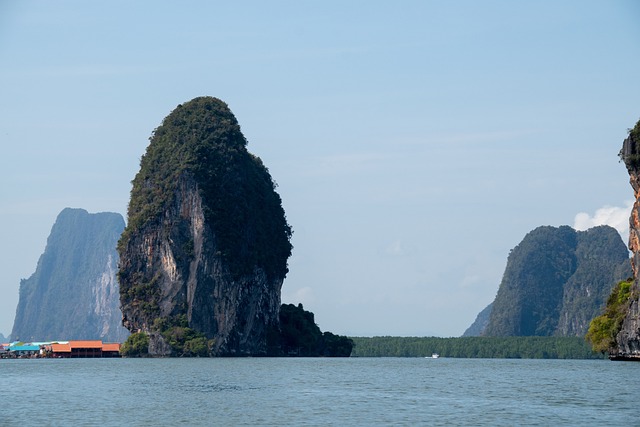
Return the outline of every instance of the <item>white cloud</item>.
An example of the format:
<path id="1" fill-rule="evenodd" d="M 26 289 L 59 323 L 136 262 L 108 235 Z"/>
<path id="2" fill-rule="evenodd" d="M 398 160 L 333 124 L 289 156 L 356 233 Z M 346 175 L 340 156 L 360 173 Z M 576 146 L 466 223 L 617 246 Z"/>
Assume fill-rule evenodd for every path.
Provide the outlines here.
<path id="1" fill-rule="evenodd" d="M 581 231 L 599 225 L 608 225 L 616 229 L 621 235 L 625 243 L 628 239 L 629 227 L 629 218 L 633 205 L 633 201 L 626 201 L 624 207 L 618 207 L 605 205 L 601 208 L 597 209 L 593 215 L 583 212 L 578 213 L 575 217 L 573 228 Z"/>

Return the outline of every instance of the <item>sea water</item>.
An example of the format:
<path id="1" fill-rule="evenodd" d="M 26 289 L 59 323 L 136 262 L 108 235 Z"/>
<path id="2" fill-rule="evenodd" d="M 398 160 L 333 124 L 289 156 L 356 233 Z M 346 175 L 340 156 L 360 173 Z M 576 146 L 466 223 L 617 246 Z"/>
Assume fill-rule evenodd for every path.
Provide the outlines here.
<path id="1" fill-rule="evenodd" d="M 599 360 L 556 360 L 409 358 L 195 358 L 191 359 L 78 359 L 0 360 L 0 425 L 162 426 L 166 425 L 283 426 L 456 425 L 460 426 L 565 425 L 640 425 L 640 401 L 637 397 L 640 383 L 640 363 Z"/>

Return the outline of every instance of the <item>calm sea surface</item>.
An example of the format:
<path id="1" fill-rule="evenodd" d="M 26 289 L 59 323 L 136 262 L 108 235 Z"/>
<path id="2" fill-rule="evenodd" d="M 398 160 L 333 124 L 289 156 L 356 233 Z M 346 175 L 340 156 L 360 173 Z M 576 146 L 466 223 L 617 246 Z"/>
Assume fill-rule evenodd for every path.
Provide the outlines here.
<path id="1" fill-rule="evenodd" d="M 84 359 L 62 360 L 0 360 L 0 425 L 83 425 L 108 426 L 221 425 L 228 426 L 251 425 L 267 426 L 378 425 L 506 425 L 568 425 L 583 426 L 606 425 L 640 425 L 640 401 L 637 394 L 640 381 L 640 363 L 590 360 L 435 359 L 413 358 L 289 359 L 255 358 L 225 359 Z"/>

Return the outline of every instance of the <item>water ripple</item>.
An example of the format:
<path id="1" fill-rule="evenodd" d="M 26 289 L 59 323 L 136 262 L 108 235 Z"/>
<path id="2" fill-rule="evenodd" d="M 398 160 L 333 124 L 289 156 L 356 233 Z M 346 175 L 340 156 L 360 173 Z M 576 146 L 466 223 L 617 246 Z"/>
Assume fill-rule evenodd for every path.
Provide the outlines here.
<path id="1" fill-rule="evenodd" d="M 628 425 L 637 419 L 634 384 L 640 382 L 640 364 L 597 361 L 442 359 L 437 360 L 389 358 L 326 359 L 112 359 L 36 361 L 32 360 L 0 360 L 0 371 L 5 387 L 0 388 L 2 420 L 19 420 L 28 415 L 29 423 L 55 426 L 72 424 L 92 426 L 211 425 L 309 426 L 326 425 L 458 425 L 462 426 L 531 425 Z"/>

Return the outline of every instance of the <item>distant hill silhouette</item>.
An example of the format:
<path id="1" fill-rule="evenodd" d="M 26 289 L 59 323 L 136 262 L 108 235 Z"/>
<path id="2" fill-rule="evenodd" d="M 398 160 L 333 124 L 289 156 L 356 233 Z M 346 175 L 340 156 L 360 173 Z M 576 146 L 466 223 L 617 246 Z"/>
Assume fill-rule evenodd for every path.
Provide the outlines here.
<path id="1" fill-rule="evenodd" d="M 475 323 L 465 332 L 465 336 L 481 335 L 488 336 L 585 336 L 591 319 L 599 314 L 613 288 L 619 281 L 630 277 L 632 273 L 628 250 L 617 231 L 610 226 L 600 226 L 584 231 L 577 231 L 567 226 L 556 227 L 542 226 L 528 233 L 519 245 L 512 250 L 508 257 L 506 268 L 494 302 L 482 311 Z"/>
<path id="2" fill-rule="evenodd" d="M 118 261 L 116 245 L 125 225 L 122 216 L 116 213 L 105 213 L 89 214 L 86 210 L 66 208 L 59 214 L 48 238 L 46 247 L 32 276 L 21 281 L 18 304 L 11 339 L 27 341 L 78 339 L 101 339 L 105 341 L 124 341 L 129 332 L 121 325 L 122 315 L 119 306 L 119 289 L 116 277 Z"/>
<path id="3" fill-rule="evenodd" d="M 493 305 L 493 303 L 491 303 L 478 314 L 475 320 L 469 328 L 463 333 L 462 337 L 481 336 L 488 325 L 489 319 Z"/>

